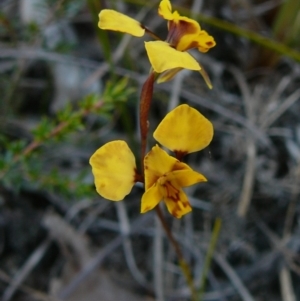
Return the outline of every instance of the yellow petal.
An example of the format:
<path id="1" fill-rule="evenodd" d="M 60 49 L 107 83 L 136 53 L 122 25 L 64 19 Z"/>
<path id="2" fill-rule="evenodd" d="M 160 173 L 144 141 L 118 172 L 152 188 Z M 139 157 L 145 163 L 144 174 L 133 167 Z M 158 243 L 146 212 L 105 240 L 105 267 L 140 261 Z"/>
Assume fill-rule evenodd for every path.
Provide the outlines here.
<path id="1" fill-rule="evenodd" d="M 183 187 L 187 187 L 195 184 L 201 182 L 206 182 L 207 180 L 203 175 L 189 168 L 189 170 L 176 170 L 172 172 L 173 175 L 178 186 Z"/>
<path id="2" fill-rule="evenodd" d="M 136 167 L 135 158 L 125 141 L 112 141 L 102 146 L 94 153 L 90 159 L 90 163 L 94 177 L 97 192 L 104 198 L 114 201 L 122 200 L 127 194 L 129 194 L 135 182 L 135 173 Z"/>
<path id="3" fill-rule="evenodd" d="M 164 199 L 166 205 L 168 210 L 174 217 L 179 218 L 191 211 L 192 209 L 187 198 L 186 194 L 180 189 L 178 197 L 180 198 L 175 200 L 171 198 L 168 198 Z"/>
<path id="4" fill-rule="evenodd" d="M 198 44 L 198 50 L 205 53 L 206 52 L 211 48 L 215 46 L 216 44 L 216 43 L 213 37 L 209 35 L 208 34 L 206 31 L 202 30 L 199 35 L 197 40 Z"/>
<path id="5" fill-rule="evenodd" d="M 157 145 L 152 148 L 152 150 L 145 156 L 144 160 L 145 178 L 145 187 L 147 191 L 160 177 L 169 172 L 172 171 L 174 164 L 179 161 L 173 157 L 170 156 L 163 150 Z"/>
<path id="6" fill-rule="evenodd" d="M 141 37 L 145 34 L 145 30 L 143 27 L 139 22 L 134 19 L 116 11 L 108 9 L 105 9 L 100 11 L 99 17 L 99 21 L 98 25 L 100 29 L 117 31 L 130 34 L 134 36 Z"/>
<path id="7" fill-rule="evenodd" d="M 171 69 L 166 71 L 161 74 L 160 75 L 157 80 L 157 83 L 161 83 L 166 82 L 174 78 L 178 72 L 179 72 L 184 68 L 173 68 L 175 69 Z M 200 73 L 200 70 L 199 71 Z"/>
<path id="8" fill-rule="evenodd" d="M 143 194 L 141 202 L 141 213 L 144 213 L 150 210 L 151 210 L 161 201 L 162 197 L 156 184 L 155 184 Z"/>
<path id="9" fill-rule="evenodd" d="M 179 51 L 185 51 L 194 48 L 198 48 L 199 51 L 203 52 L 207 52 L 209 49 L 215 47 L 216 43 L 213 37 L 209 35 L 206 31 L 200 29 L 200 25 L 195 21 L 191 19 L 183 17 L 180 17 L 180 19 L 185 19 L 190 20 L 187 22 L 183 22 L 181 20 L 178 24 L 172 21 L 170 24 L 169 34 L 170 38 L 166 40 L 172 45 Z"/>
<path id="10" fill-rule="evenodd" d="M 173 19 L 172 8 L 171 4 L 169 0 L 162 0 L 160 3 L 158 10 L 158 14 L 163 18 L 167 20 L 171 20 Z"/>
<path id="11" fill-rule="evenodd" d="M 212 139 L 213 135 L 213 127 L 210 121 L 204 117 L 201 113 L 189 106 L 185 104 L 179 106 L 167 114 L 158 126 L 153 135 L 156 140 L 164 146 L 173 151 L 184 153 L 189 153 L 198 151 L 208 146 Z"/>
<path id="12" fill-rule="evenodd" d="M 161 73 L 167 70 L 177 68 L 183 68 L 193 70 L 197 70 L 197 71 L 201 69 L 198 63 L 189 53 L 185 52 L 181 52 L 171 47 L 168 43 L 161 41 L 153 41 L 149 42 L 145 42 L 146 50 L 151 64 L 156 73 Z"/>

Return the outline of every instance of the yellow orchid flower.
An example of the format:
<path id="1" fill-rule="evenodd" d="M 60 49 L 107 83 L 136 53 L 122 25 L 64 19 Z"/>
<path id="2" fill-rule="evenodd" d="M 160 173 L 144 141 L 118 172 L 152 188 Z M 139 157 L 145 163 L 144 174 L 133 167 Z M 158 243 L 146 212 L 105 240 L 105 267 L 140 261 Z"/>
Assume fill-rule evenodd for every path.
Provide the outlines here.
<path id="1" fill-rule="evenodd" d="M 182 105 L 169 112 L 161 122 L 154 133 L 154 138 L 164 146 L 175 152 L 176 158 L 169 155 L 157 145 L 152 148 L 144 158 L 145 193 L 143 194 L 141 204 L 141 213 L 144 213 L 154 208 L 160 201 L 164 201 L 170 213 L 174 216 L 179 218 L 192 210 L 187 197 L 182 188 L 201 182 L 207 181 L 205 177 L 192 169 L 186 164 L 180 161 L 183 155 L 203 149 L 211 142 L 213 135 L 213 125 L 201 113 L 187 105 Z M 125 141 L 112 141 L 99 148 L 90 158 L 90 162 L 94 176 L 96 189 L 99 194 L 105 198 L 114 201 L 120 201 L 130 192 L 135 183 L 142 177 L 137 174 L 134 156 Z"/>
<path id="2" fill-rule="evenodd" d="M 142 197 L 141 212 L 142 214 L 152 209 L 162 200 L 164 201 L 170 213 L 175 217 L 179 218 L 192 210 L 187 197 L 185 193 L 183 192 L 182 187 L 190 186 L 199 182 L 207 181 L 205 177 L 201 174 L 192 170 L 188 165 L 169 155 L 157 145 L 152 148 L 152 149 L 145 157 L 144 161 L 145 173 L 145 192 Z"/>
<path id="3" fill-rule="evenodd" d="M 216 45 L 214 38 L 205 31 L 201 29 L 199 23 L 192 19 L 182 16 L 176 11 L 172 12 L 172 7 L 169 0 L 162 0 L 157 11 L 160 16 L 168 21 L 168 34 L 167 38 L 164 42 L 143 25 L 139 22 L 125 15 L 109 9 L 105 9 L 100 12 L 98 26 L 102 29 L 117 31 L 130 34 L 141 38 L 146 32 L 159 41 L 145 42 L 145 47 L 151 64 L 154 71 L 160 75 L 157 80 L 158 83 L 167 81 L 172 79 L 180 70 L 185 69 L 199 71 L 210 88 L 212 88 L 210 81 L 206 73 L 197 61 L 186 51 L 195 48 L 202 52 L 206 52 Z"/>
<path id="4" fill-rule="evenodd" d="M 212 36 L 209 36 L 207 32 L 201 29 L 199 23 L 192 19 L 182 16 L 181 17 L 177 11 L 172 12 L 172 8 L 169 0 L 162 0 L 159 6 L 158 14 L 165 19 L 168 20 L 168 28 L 169 32 L 166 40 L 168 43 L 179 51 L 185 51 L 194 48 L 198 48 L 199 51 L 203 52 L 207 52 L 211 48 L 215 46 L 216 44 Z"/>

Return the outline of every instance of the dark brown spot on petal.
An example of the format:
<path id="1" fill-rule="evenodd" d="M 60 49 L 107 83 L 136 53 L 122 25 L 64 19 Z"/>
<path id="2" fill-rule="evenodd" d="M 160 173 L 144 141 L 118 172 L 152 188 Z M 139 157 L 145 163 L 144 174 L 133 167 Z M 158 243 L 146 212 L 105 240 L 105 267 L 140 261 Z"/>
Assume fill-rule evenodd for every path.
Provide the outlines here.
<path id="1" fill-rule="evenodd" d="M 173 200 L 174 202 L 178 202 L 180 199 L 180 190 L 178 188 L 171 184 L 172 183 L 168 181 L 163 185 L 166 191 L 166 194 L 167 198 Z"/>
<path id="2" fill-rule="evenodd" d="M 197 33 L 198 30 L 193 23 L 188 22 L 181 20 L 177 22 L 173 21 L 169 21 L 169 32 L 166 41 L 171 45 L 176 48 L 176 47 L 179 43 L 179 42 L 183 35 L 193 34 Z M 189 49 L 193 48 L 192 46 L 191 48 L 187 48 Z M 196 45 L 193 47 L 197 47 Z"/>

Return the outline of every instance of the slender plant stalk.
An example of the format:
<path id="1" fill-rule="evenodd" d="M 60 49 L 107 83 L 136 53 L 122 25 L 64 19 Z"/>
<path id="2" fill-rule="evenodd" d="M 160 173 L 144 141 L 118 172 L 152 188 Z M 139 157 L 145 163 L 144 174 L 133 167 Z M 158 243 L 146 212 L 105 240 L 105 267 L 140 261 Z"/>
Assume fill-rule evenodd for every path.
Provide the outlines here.
<path id="1" fill-rule="evenodd" d="M 155 73 L 153 72 L 152 71 L 144 84 L 142 88 L 140 100 L 140 117 L 139 121 L 140 125 L 141 143 L 141 167 L 143 171 L 144 169 L 144 158 L 146 153 L 147 141 L 148 130 L 149 126 L 148 121 L 148 117 L 152 99 L 154 82 L 155 80 Z"/>
<path id="2" fill-rule="evenodd" d="M 198 300 L 197 299 L 197 293 L 196 289 L 194 285 L 192 274 L 189 266 L 184 258 L 183 254 L 180 247 L 178 243 L 174 237 L 166 221 L 161 209 L 159 205 L 155 207 L 158 216 L 164 229 L 168 239 L 171 243 L 173 246 L 177 256 L 178 257 L 179 265 L 182 271 L 188 285 L 191 291 L 192 299 L 194 301 Z"/>
<path id="3" fill-rule="evenodd" d="M 221 228 L 221 219 L 217 218 L 215 221 L 211 238 L 208 250 L 206 256 L 204 264 L 203 270 L 200 281 L 200 286 L 197 298 L 196 300 L 201 301 L 203 297 L 205 290 L 206 281 L 213 255 Z"/>
<path id="4" fill-rule="evenodd" d="M 157 77 L 157 74 L 151 70 L 149 76 L 144 84 L 142 88 L 140 100 L 140 106 L 139 117 L 141 140 L 141 167 L 144 172 L 144 159 L 146 154 L 147 142 L 148 131 L 149 125 L 148 119 L 153 93 L 153 89 L 154 83 Z M 180 267 L 183 273 L 190 288 L 192 296 L 192 300 L 196 301 L 197 296 L 197 292 L 194 286 L 193 281 L 192 275 L 189 267 L 185 260 L 179 245 L 170 230 L 163 214 L 159 205 L 155 207 L 158 216 L 166 233 L 167 237 L 173 246 L 177 255 Z"/>

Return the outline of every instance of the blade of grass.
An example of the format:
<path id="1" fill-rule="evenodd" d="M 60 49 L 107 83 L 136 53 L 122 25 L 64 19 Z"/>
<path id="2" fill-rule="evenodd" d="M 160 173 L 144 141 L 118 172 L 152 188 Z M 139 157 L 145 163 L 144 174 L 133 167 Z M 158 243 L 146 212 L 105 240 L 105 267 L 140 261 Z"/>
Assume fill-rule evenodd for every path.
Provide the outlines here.
<path id="1" fill-rule="evenodd" d="M 253 42 L 266 48 L 274 51 L 281 55 L 289 57 L 298 62 L 300 62 L 300 52 L 289 47 L 282 43 L 276 41 L 272 39 L 261 35 L 257 33 L 237 26 L 231 23 L 217 18 L 204 16 L 205 15 L 198 15 L 199 20 L 208 24 L 215 27 L 231 33 L 241 37 L 243 37 Z"/>
<path id="2" fill-rule="evenodd" d="M 205 290 L 206 281 L 207 277 L 211 264 L 211 262 L 216 245 L 220 231 L 221 227 L 221 219 L 217 218 L 215 221 L 211 238 L 209 246 L 207 252 L 201 277 L 200 282 L 200 287 L 198 292 L 198 296 L 197 300 L 201 301 L 203 297 Z"/>
<path id="3" fill-rule="evenodd" d="M 96 30 L 96 34 L 101 46 L 106 60 L 109 64 L 111 66 L 112 66 L 111 61 L 112 63 L 112 53 L 108 36 L 108 32 L 103 30 L 98 29 L 98 23 L 99 19 L 98 15 L 101 9 L 102 9 L 101 4 L 101 2 L 97 0 L 87 0 L 88 7 L 90 11 L 94 25 Z"/>
<path id="4" fill-rule="evenodd" d="M 299 46 L 300 44 L 299 38 L 300 30 L 299 17 L 300 19 L 300 1 L 296 0 L 287 0 L 282 4 L 274 22 L 273 29 L 273 33 L 276 38 L 277 39 L 282 41 L 289 45 Z"/>

